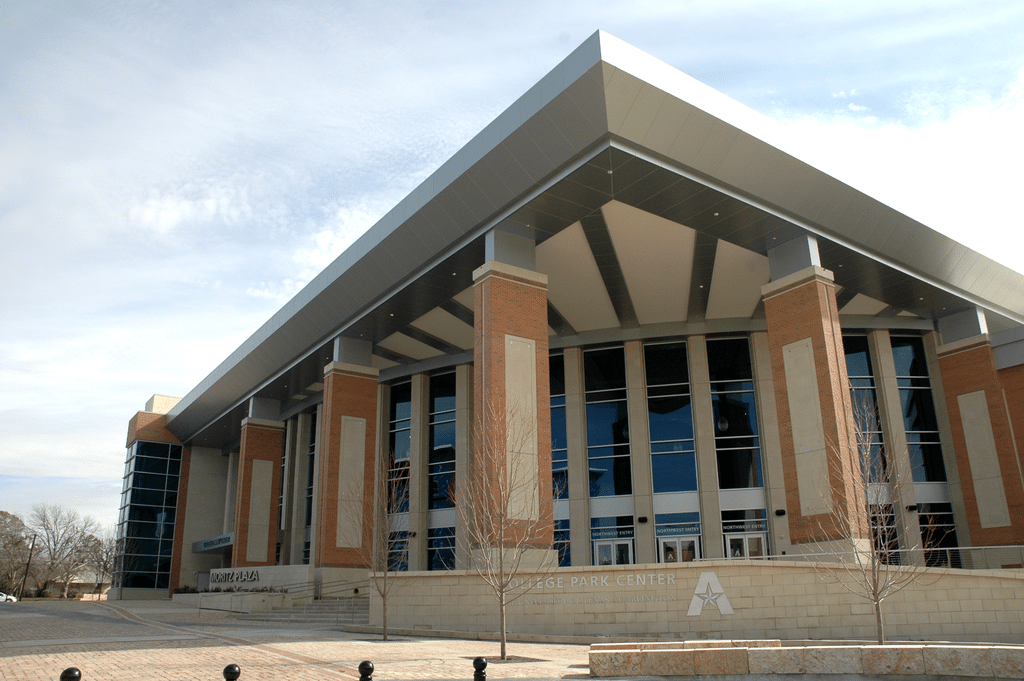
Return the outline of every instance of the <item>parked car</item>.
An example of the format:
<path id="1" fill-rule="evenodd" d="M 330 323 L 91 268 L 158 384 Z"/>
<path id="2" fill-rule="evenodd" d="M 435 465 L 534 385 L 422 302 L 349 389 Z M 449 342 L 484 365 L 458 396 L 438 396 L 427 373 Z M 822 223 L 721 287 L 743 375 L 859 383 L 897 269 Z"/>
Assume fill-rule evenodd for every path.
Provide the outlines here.
<path id="1" fill-rule="evenodd" d="M 12 595 L 7 594 L 0 591 L 0 602 L 17 602 L 17 598 Z"/>

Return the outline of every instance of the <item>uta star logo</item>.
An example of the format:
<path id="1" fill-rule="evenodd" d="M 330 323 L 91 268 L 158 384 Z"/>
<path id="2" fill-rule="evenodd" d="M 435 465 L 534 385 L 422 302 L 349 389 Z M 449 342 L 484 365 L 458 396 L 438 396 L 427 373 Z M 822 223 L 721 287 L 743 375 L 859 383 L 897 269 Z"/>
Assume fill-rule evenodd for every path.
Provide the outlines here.
<path id="1" fill-rule="evenodd" d="M 705 606 L 715 606 L 722 615 L 732 615 L 734 612 L 721 584 L 715 573 L 711 572 L 701 573 L 687 612 L 687 616 L 699 616 Z"/>

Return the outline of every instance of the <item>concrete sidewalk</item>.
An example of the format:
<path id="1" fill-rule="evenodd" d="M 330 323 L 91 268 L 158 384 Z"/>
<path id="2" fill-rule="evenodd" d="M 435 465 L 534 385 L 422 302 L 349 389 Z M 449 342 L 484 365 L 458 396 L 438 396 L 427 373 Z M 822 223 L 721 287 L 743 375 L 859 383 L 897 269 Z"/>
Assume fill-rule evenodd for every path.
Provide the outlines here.
<path id="1" fill-rule="evenodd" d="M 224 614 L 177 606 L 169 601 L 60 602 L 56 601 L 0 603 L 0 680 L 42 681 L 57 678 L 66 667 L 80 668 L 83 681 L 106 680 L 129 681 L 138 680 L 197 681 L 222 679 L 222 668 L 231 663 L 241 666 L 241 680 L 290 681 L 358 678 L 357 664 L 366 659 L 375 663 L 375 681 L 446 679 L 473 679 L 472 659 L 479 656 L 488 658 L 488 679 L 535 679 L 590 678 L 586 645 L 509 642 L 510 661 L 498 661 L 500 647 L 496 641 L 400 636 L 386 643 L 378 635 L 347 633 L 331 627 L 238 621 Z"/>

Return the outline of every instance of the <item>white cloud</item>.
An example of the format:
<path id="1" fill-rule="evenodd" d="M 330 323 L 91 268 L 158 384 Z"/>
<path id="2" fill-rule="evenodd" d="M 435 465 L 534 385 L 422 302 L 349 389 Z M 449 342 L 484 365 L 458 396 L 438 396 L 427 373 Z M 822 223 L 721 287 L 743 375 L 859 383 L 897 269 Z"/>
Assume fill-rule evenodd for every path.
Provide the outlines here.
<path id="1" fill-rule="evenodd" d="M 598 27 L 605 29 L 756 108 L 790 112 L 782 128 L 837 175 L 943 231 L 969 227 L 954 238 L 983 240 L 983 252 L 1023 229 L 1004 198 L 1017 195 L 1020 174 L 1006 164 L 1021 156 L 1022 78 L 998 96 L 988 83 L 1019 55 L 999 46 L 1016 40 L 1017 3 L 985 3 L 988 9 L 867 2 L 848 7 L 792 2 L 665 3 L 648 0 L 605 6 L 579 0 L 502 5 L 478 3 L 358 5 L 290 3 L 225 4 L 159 0 L 140 5 L 123 0 L 70 7 L 43 1 L 6 8 L 0 26 L 0 238 L 0 265 L 6 279 L 0 289 L 0 473 L 8 477 L 0 485 L 3 502 L 55 490 L 68 497 L 98 499 L 90 478 L 120 486 L 126 420 L 155 392 L 183 395 L 382 215 Z M 1010 248 L 999 248 L 996 259 L 1015 257 Z M 1002 227 L 998 241 L 985 228 Z M 116 489 L 106 503 L 116 508 Z"/>
<path id="2" fill-rule="evenodd" d="M 1016 160 L 1024 156 L 1024 137 L 1021 133 L 1021 123 L 1024 119 L 1024 67 L 1014 82 L 1008 84 L 997 99 L 961 101 L 944 119 L 930 119 L 916 127 L 898 123 L 880 124 L 877 118 L 854 119 L 839 117 L 799 116 L 781 122 L 789 147 L 809 162 L 929 226 L 1018 271 L 1024 271 L 1024 219 L 1013 206 L 1019 193 L 1022 175 Z"/>

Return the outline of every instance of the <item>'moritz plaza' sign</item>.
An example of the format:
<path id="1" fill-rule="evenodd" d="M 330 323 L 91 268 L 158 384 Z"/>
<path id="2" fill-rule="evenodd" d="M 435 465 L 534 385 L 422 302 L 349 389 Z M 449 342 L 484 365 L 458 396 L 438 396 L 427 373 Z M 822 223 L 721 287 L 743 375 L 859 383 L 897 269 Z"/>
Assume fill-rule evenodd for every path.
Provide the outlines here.
<path id="1" fill-rule="evenodd" d="M 254 569 L 231 569 L 227 570 L 215 570 L 210 572 L 210 584 L 225 583 L 243 583 L 260 581 L 259 571 Z"/>

